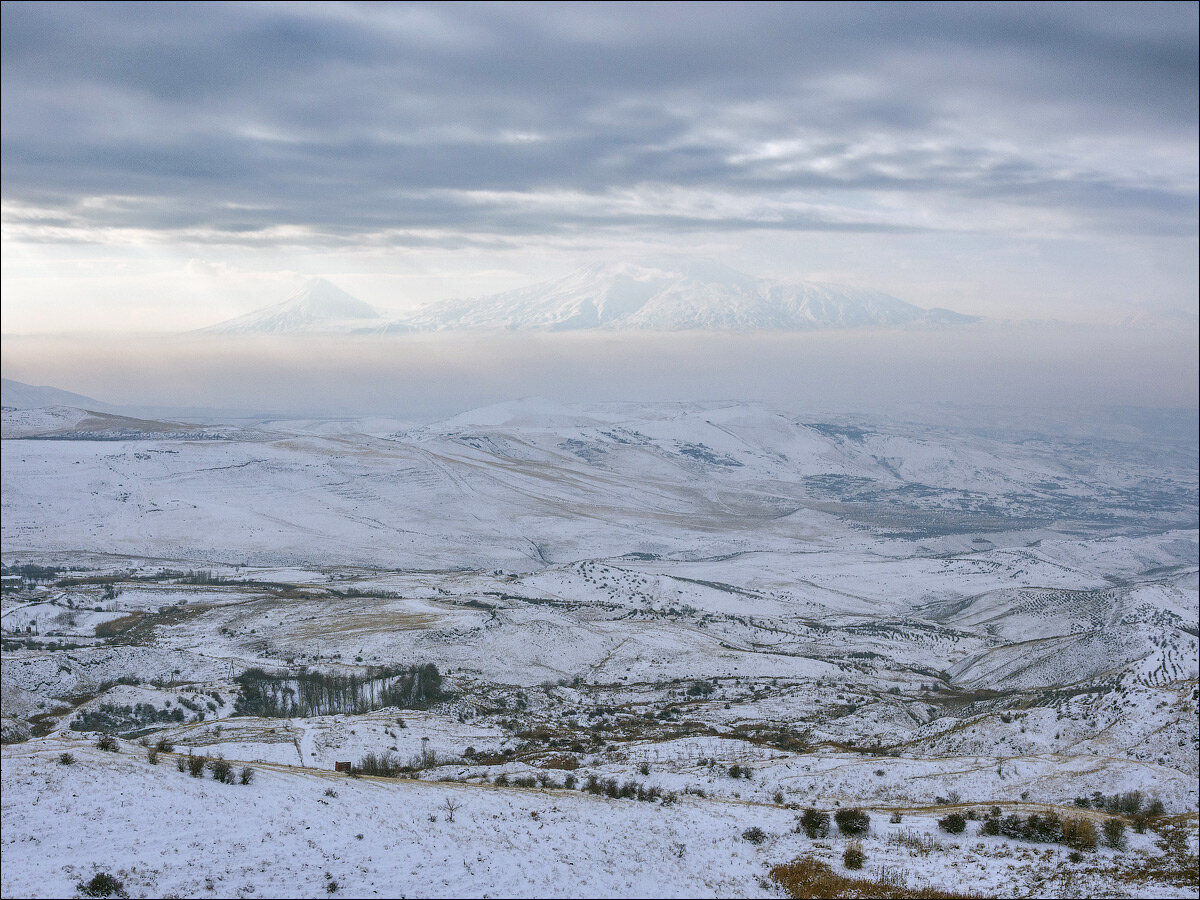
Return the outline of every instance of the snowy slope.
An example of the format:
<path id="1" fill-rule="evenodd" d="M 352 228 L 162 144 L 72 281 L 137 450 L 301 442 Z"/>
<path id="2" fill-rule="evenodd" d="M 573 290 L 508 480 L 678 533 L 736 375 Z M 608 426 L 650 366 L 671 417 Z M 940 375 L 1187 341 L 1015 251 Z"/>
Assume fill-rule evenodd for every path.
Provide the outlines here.
<path id="1" fill-rule="evenodd" d="M 33 409 L 45 407 L 64 406 L 76 407 L 94 410 L 105 410 L 111 407 L 107 404 L 89 397 L 52 387 L 30 385 L 9 379 L 3 379 L 0 388 L 2 392 L 0 403 L 4 408 L 25 409 Z"/>

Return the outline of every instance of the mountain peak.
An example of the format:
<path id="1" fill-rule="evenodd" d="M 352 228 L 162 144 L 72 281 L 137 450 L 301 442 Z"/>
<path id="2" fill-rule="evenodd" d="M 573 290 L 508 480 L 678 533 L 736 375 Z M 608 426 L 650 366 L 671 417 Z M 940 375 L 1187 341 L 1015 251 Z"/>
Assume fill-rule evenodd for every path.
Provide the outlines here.
<path id="1" fill-rule="evenodd" d="M 379 314 L 372 306 L 360 300 L 323 278 L 312 278 L 300 290 L 282 302 L 203 329 L 204 333 L 278 333 L 304 331 L 322 331 L 343 322 L 361 322 L 380 318 Z"/>
<path id="2" fill-rule="evenodd" d="M 323 278 L 318 277 L 312 279 L 299 291 L 281 304 L 279 308 L 289 308 L 303 312 L 314 317 L 340 319 L 366 319 L 379 317 L 378 312 L 368 304 L 360 300 Z"/>

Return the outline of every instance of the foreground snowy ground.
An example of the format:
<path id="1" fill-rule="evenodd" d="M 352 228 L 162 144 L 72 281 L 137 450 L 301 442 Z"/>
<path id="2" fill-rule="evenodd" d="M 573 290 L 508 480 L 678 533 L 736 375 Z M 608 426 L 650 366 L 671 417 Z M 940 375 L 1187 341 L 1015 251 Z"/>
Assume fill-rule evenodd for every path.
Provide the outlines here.
<path id="1" fill-rule="evenodd" d="M 684 797 L 668 805 L 596 797 L 576 791 L 350 777 L 319 771 L 258 764 L 251 785 L 228 785 L 178 772 L 169 754 L 152 767 L 140 747 L 125 744 L 117 754 L 62 741 L 41 741 L 3 751 L 4 896 L 68 896 L 98 871 L 117 875 L 132 896 L 381 896 L 786 896 L 766 875 L 771 866 L 809 853 L 841 869 L 842 837 L 813 841 L 795 831 L 796 812 L 771 804 Z M 1083 867 L 1070 860 L 1068 849 L 981 837 L 971 832 L 954 838 L 938 830 L 934 816 L 905 810 L 902 823 L 888 823 L 890 811 L 875 812 L 872 834 L 862 841 L 869 863 L 861 875 L 999 896 L 1078 895 L 1190 896 L 1188 888 L 1129 876 L 1144 860 L 1161 856 L 1151 835 L 1133 835 L 1122 853 L 1100 848 Z M 757 844 L 743 836 L 755 826 L 765 833 Z M 75 763 L 58 763 L 61 752 L 73 752 Z"/>

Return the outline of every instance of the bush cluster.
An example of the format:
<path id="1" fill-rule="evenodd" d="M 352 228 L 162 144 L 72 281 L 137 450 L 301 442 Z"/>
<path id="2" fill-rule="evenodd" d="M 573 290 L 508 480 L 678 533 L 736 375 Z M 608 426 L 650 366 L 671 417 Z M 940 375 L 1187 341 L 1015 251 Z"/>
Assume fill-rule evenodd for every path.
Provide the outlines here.
<path id="1" fill-rule="evenodd" d="M 182 723 L 185 718 L 184 712 L 178 706 L 172 709 L 159 709 L 150 704 L 139 703 L 135 706 L 107 704 L 101 704 L 97 709 L 84 711 L 71 721 L 69 728 L 74 731 L 95 731 L 112 732 L 125 735 L 137 732 L 162 723 Z"/>
<path id="2" fill-rule="evenodd" d="M 1147 798 L 1139 790 L 1120 794 L 1106 795 L 1096 790 L 1090 797 L 1076 797 L 1073 803 L 1079 808 L 1092 808 L 1118 815 L 1131 817 L 1143 814 L 1151 817 L 1163 815 L 1165 811 L 1162 801 L 1157 798 Z"/>
<path id="3" fill-rule="evenodd" d="M 1034 813 L 1024 816 L 1015 813 L 1003 817 L 991 816 L 983 821 L 980 834 L 984 835 L 999 836 L 1045 843 L 1060 843 L 1078 850 L 1096 850 L 1099 840 L 1095 825 L 1088 819 L 1073 817 L 1061 818 L 1055 813 L 1040 814 Z"/>
<path id="4" fill-rule="evenodd" d="M 664 803 L 671 803 L 675 797 L 669 793 L 665 793 L 655 786 L 647 786 L 634 781 L 629 781 L 621 783 L 614 778 L 601 779 L 593 774 L 588 776 L 582 788 L 586 792 L 596 795 L 602 795 L 614 799 L 630 799 L 646 802 L 652 802 L 660 800 Z"/>

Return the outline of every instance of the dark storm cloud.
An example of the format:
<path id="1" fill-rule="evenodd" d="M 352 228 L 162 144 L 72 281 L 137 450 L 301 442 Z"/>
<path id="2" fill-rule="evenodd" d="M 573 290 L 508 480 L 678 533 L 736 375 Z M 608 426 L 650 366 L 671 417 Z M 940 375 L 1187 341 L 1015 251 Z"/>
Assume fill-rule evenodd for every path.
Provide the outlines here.
<path id="1" fill-rule="evenodd" d="M 663 228 L 841 230 L 970 229 L 972 203 L 1048 211 L 1095 231 L 1190 234 L 1196 230 L 1197 16 L 1196 5 L 794 5 L 308 5 L 244 4 L 5 4 L 3 12 L 3 189 L 9 224 L 63 233 L 107 226 L 189 233 L 196 240 L 352 240 L 359 235 L 440 230 L 442 241 L 477 240 L 593 229 Z M 896 197 L 968 210 L 954 220 L 896 215 Z M 640 208 L 620 196 L 651 189 L 677 192 L 669 208 Z"/>

